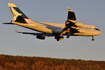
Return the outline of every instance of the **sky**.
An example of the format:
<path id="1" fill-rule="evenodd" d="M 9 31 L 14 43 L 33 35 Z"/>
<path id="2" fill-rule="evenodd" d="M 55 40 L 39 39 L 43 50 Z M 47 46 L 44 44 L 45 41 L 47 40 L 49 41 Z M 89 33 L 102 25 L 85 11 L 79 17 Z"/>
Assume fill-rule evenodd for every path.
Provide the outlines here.
<path id="1" fill-rule="evenodd" d="M 57 58 L 64 59 L 75 59 L 90 60 L 94 60 L 105 61 L 105 21 L 105 0 L 20 0 L 1 0 L 0 3 L 0 25 L 0 54 L 10 55 L 19 56 L 45 57 Z M 65 24 L 65 22 L 67 19 L 67 13 L 68 15 L 67 7 L 68 7 L 74 11 L 76 15 L 77 21 L 90 25 L 94 25 L 99 28 L 102 32 L 102 34 L 98 36 L 95 37 L 95 41 L 91 41 L 92 37 L 85 37 L 79 36 L 80 37 L 71 36 L 68 40 L 65 36 L 64 40 L 58 42 L 53 38 L 55 37 L 46 37 L 46 39 L 44 40 L 40 40 L 35 38 L 37 37 L 30 35 L 25 35 L 16 33 L 14 30 L 15 29 L 19 31 L 32 32 L 36 32 L 19 26 L 13 25 L 5 25 L 1 23 L 9 22 L 13 19 L 12 15 L 8 6 L 8 3 L 13 3 L 17 5 L 31 20 L 36 21 L 48 22 L 59 23 Z"/>

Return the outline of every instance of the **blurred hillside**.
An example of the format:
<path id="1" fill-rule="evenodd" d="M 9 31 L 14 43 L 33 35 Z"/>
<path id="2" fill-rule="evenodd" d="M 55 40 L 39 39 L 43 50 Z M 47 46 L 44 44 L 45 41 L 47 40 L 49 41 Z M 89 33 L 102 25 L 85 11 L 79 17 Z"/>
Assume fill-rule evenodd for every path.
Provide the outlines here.
<path id="1" fill-rule="evenodd" d="M 79 60 L 81 59 L 77 60 L 72 59 L 68 60 L 70 59 L 58 59 L 52 58 L 38 57 L 29 57 L 25 56 L 27 57 L 20 56 L 16 56 L 4 55 L 0 55 L 0 70 L 105 70 L 105 61 L 91 61 Z"/>

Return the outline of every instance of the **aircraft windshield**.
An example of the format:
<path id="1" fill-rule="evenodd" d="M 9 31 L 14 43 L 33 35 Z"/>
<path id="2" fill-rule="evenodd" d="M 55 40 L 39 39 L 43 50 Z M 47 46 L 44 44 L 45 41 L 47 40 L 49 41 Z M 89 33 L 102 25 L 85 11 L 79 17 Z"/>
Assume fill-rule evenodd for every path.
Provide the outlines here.
<path id="1" fill-rule="evenodd" d="M 100 31 L 98 28 L 94 28 L 95 30 L 99 30 Z"/>

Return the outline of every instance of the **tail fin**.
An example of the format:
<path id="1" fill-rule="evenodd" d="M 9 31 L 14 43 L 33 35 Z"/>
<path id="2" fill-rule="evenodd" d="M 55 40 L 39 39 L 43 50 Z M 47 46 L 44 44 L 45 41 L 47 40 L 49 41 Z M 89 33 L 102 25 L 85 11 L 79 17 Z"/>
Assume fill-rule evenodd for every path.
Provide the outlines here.
<path id="1" fill-rule="evenodd" d="M 20 16 L 21 16 L 25 19 L 30 19 L 18 8 L 15 4 L 11 3 L 8 3 L 9 6 L 14 19 L 15 21 L 19 15 Z"/>

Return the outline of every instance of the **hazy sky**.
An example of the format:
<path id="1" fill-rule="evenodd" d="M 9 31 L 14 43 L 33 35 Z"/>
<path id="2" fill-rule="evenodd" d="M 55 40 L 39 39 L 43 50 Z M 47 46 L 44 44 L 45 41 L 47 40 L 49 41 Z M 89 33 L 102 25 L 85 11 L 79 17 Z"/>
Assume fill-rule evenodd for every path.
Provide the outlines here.
<path id="1" fill-rule="evenodd" d="M 0 54 L 4 54 L 13 55 L 18 56 L 16 55 L 25 56 L 35 56 L 46 57 L 57 58 L 74 59 L 93 60 L 104 60 L 105 62 L 105 0 L 1 0 L 0 3 Z M 77 19 L 77 21 L 81 22 L 85 24 L 94 25 L 98 27 L 102 32 L 102 34 L 98 36 L 95 37 L 95 41 L 93 42 L 91 41 L 92 37 L 73 37 L 73 36 L 68 39 L 66 38 L 62 41 L 57 42 L 53 37 L 46 37 L 46 40 L 42 41 L 43 40 L 36 39 L 36 37 L 31 35 L 25 35 L 16 33 L 14 30 L 15 29 L 19 31 L 34 32 L 36 32 L 22 27 L 21 27 L 14 25 L 7 25 L 1 24 L 5 22 L 10 22 L 13 18 L 7 3 L 15 3 L 30 19 L 34 21 L 52 22 L 56 23 L 60 23 L 64 24 L 67 18 L 67 12 L 68 14 L 67 7 L 68 7 L 74 11 L 76 15 Z"/>

